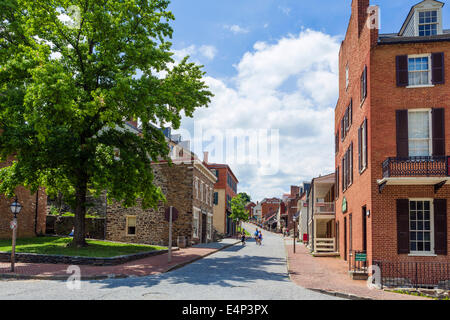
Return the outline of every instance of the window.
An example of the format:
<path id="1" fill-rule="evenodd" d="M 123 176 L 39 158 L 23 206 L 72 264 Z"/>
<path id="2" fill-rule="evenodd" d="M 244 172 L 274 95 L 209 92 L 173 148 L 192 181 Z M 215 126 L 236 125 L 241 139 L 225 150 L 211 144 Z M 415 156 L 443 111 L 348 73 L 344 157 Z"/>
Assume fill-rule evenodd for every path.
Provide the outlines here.
<path id="1" fill-rule="evenodd" d="M 347 134 L 347 133 L 350 129 L 352 122 L 352 100 L 351 100 L 349 105 L 347 108 L 341 121 L 341 140 L 343 141 L 345 138 Z"/>
<path id="2" fill-rule="evenodd" d="M 198 238 L 199 234 L 199 213 L 196 209 L 194 212 L 193 219 L 193 236 L 194 238 Z"/>
<path id="3" fill-rule="evenodd" d="M 207 239 L 212 239 L 212 216 L 208 215 L 207 220 Z"/>
<path id="4" fill-rule="evenodd" d="M 342 161 L 342 188 L 343 192 L 350 187 L 353 181 L 353 143 L 351 143 L 349 147 L 345 153 L 343 158 Z"/>
<path id="5" fill-rule="evenodd" d="M 214 205 L 218 205 L 218 192 L 214 192 Z"/>
<path id="6" fill-rule="evenodd" d="M 429 156 L 432 154 L 431 123 L 431 110 L 408 110 L 408 143 L 409 155 L 410 157 L 419 156 Z"/>
<path id="7" fill-rule="evenodd" d="M 436 10 L 432 10 L 434 11 L 423 11 L 419 12 L 419 25 L 418 23 L 419 36 L 427 36 L 436 35 L 438 31 L 438 15 Z"/>
<path id="8" fill-rule="evenodd" d="M 410 253 L 432 253 L 433 243 L 432 244 L 433 235 L 432 237 L 433 216 L 431 201 L 427 200 L 421 200 L 417 201 L 409 201 L 410 207 L 410 220 L 409 218 L 410 226 Z"/>
<path id="9" fill-rule="evenodd" d="M 201 197 L 200 200 L 203 201 L 204 199 L 204 193 L 203 182 L 200 182 L 200 193 Z"/>
<path id="10" fill-rule="evenodd" d="M 430 55 L 423 55 L 419 56 L 408 56 L 408 80 L 409 86 L 431 85 L 431 67 L 430 69 L 431 61 L 430 63 L 431 58 Z"/>
<path id="11" fill-rule="evenodd" d="M 136 216 L 127 216 L 126 219 L 126 223 L 127 235 L 136 235 Z"/>
<path id="12" fill-rule="evenodd" d="M 367 145 L 367 120 L 366 118 L 358 131 L 358 147 L 359 157 L 358 155 L 359 161 L 359 170 L 361 174 L 367 167 L 367 158 L 368 154 Z"/>
<path id="13" fill-rule="evenodd" d="M 196 177 L 195 181 L 195 185 L 196 199 L 200 198 L 199 197 L 198 179 Z"/>
<path id="14" fill-rule="evenodd" d="M 366 67 L 365 65 L 364 70 L 361 76 L 361 95 L 360 100 L 361 104 L 363 103 L 367 95 L 367 65 Z"/>

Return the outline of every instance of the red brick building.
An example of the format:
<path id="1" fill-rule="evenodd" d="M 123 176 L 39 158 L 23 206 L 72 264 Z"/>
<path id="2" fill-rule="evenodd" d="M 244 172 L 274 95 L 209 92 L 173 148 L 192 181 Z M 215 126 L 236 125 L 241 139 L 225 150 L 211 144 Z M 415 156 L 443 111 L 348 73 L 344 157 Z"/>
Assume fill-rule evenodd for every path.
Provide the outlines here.
<path id="1" fill-rule="evenodd" d="M 338 249 L 342 258 L 349 259 L 352 252 L 363 251 L 367 253 L 368 261 L 413 262 L 450 262 L 447 248 L 450 242 L 449 233 L 448 212 L 450 208 L 449 164 L 450 144 L 450 31 L 442 29 L 442 2 L 430 0 L 423 1 L 412 7 L 400 31 L 392 34 L 380 34 L 376 24 L 376 15 L 368 0 L 353 0 L 351 16 L 347 32 L 339 53 L 339 98 L 335 112 L 336 156 L 336 219 Z"/>
<path id="2" fill-rule="evenodd" d="M 214 216 L 213 220 L 215 229 L 221 234 L 230 236 L 236 234 L 236 223 L 234 223 L 230 217 L 231 213 L 231 201 L 237 194 L 237 186 L 239 182 L 238 180 L 229 166 L 225 164 L 216 164 L 208 163 L 208 159 L 207 154 L 205 154 L 204 165 L 214 173 L 218 179 L 214 186 Z"/>

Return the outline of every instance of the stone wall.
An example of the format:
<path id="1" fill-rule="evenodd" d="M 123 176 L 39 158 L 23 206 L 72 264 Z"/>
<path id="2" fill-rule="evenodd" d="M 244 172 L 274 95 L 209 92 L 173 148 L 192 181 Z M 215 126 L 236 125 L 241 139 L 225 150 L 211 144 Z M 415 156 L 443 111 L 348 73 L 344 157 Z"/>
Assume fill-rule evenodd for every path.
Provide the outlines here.
<path id="1" fill-rule="evenodd" d="M 188 164 L 178 164 L 171 167 L 166 163 L 152 165 L 155 175 L 154 184 L 160 186 L 167 199 L 167 203 L 163 204 L 161 203 L 157 209 L 143 209 L 140 205 L 129 208 L 125 208 L 118 202 L 108 205 L 106 220 L 106 239 L 114 241 L 133 243 L 151 244 L 168 246 L 169 223 L 165 221 L 164 214 L 165 207 L 172 206 L 177 207 L 179 214 L 178 218 L 173 224 L 173 241 L 172 245 L 177 245 L 177 236 L 183 236 L 195 243 L 199 239 L 192 239 L 193 206 L 192 201 L 193 171 L 192 165 Z M 127 235 L 127 216 L 136 216 L 136 235 Z"/>

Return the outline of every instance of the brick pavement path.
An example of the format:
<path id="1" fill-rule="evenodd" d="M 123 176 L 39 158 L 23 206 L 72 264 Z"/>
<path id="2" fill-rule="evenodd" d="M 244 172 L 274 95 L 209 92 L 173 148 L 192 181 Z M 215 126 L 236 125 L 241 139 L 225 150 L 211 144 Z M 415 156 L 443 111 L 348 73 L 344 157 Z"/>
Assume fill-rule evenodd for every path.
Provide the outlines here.
<path id="1" fill-rule="evenodd" d="M 285 241 L 285 244 L 288 256 L 288 263 L 291 280 L 302 287 L 330 292 L 341 293 L 362 298 L 381 300 L 430 300 L 426 298 L 388 292 L 378 289 L 369 289 L 366 284 L 366 281 L 356 280 L 352 280 L 347 273 L 348 271 L 348 266 L 346 262 L 336 257 L 313 257 L 305 246 L 300 243 L 296 245 L 296 254 L 293 253 L 293 246 L 292 241 Z"/>
<path id="2" fill-rule="evenodd" d="M 82 279 L 89 279 L 104 278 L 110 276 L 115 277 L 138 276 L 144 276 L 157 274 L 166 272 L 183 265 L 190 263 L 207 256 L 236 243 L 236 239 L 225 239 L 219 243 L 204 244 L 197 246 L 178 250 L 172 252 L 172 260 L 170 264 L 168 262 L 168 253 L 133 261 L 121 265 L 113 266 L 80 266 Z M 57 279 L 66 278 L 70 275 L 66 272 L 69 266 L 65 264 L 41 264 L 17 263 L 15 269 L 15 274 L 20 278 L 26 277 L 47 279 Z M 4 277 L 11 276 L 10 267 L 10 263 L 4 263 L 0 262 L 0 279 L 4 274 Z"/>

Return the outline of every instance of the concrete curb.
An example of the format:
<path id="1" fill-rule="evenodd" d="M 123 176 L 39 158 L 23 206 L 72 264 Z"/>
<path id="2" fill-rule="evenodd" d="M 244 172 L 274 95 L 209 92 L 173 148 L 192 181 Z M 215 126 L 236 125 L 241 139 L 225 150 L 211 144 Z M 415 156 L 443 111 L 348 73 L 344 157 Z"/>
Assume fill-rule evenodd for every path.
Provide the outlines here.
<path id="1" fill-rule="evenodd" d="M 209 253 L 203 256 L 200 256 L 185 262 L 180 263 L 171 267 L 170 267 L 165 271 L 162 273 L 167 273 L 183 267 L 187 265 L 202 259 L 218 252 L 233 246 L 241 242 L 242 241 L 237 241 L 234 243 L 226 245 L 223 247 Z"/>
<path id="2" fill-rule="evenodd" d="M 308 288 L 304 288 L 311 291 L 320 293 L 328 295 L 342 298 L 352 300 L 374 300 L 374 299 L 363 297 L 357 296 L 355 295 L 338 292 L 333 291 L 329 291 L 322 289 Z M 298 286 L 303 287 L 299 285 L 294 281 L 293 280 L 291 276 L 289 261 L 289 257 L 288 252 L 285 241 L 283 241 L 285 252 L 287 264 L 287 271 L 289 278 L 291 282 Z"/>
<path id="3" fill-rule="evenodd" d="M 39 280 L 62 281 L 67 281 L 71 275 L 51 275 L 47 276 L 43 275 L 27 275 L 17 274 L 5 273 L 0 275 L 0 280 Z M 189 264 L 199 260 L 240 243 L 240 241 L 236 241 L 235 243 L 229 244 L 223 247 L 209 253 L 203 256 L 200 256 L 185 262 L 180 263 L 171 267 L 161 273 L 166 273 L 183 267 Z M 81 276 L 81 281 L 101 280 L 110 279 L 120 279 L 132 277 L 145 277 L 151 275 L 145 275 L 141 276 L 122 274 L 111 274 L 107 275 L 99 275 L 85 276 Z"/>

